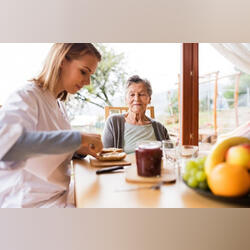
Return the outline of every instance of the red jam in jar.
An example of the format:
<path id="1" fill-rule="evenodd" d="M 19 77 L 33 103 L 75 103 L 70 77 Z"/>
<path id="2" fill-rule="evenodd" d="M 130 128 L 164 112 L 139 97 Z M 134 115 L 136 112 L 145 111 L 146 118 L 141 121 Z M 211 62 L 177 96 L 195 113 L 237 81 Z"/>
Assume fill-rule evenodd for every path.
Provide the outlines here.
<path id="1" fill-rule="evenodd" d="M 135 151 L 136 156 L 137 172 L 138 176 L 149 177 L 153 177 L 160 176 L 161 174 L 161 162 L 162 156 L 161 143 L 159 142 L 146 142 L 148 143 L 143 143 L 138 146 Z"/>

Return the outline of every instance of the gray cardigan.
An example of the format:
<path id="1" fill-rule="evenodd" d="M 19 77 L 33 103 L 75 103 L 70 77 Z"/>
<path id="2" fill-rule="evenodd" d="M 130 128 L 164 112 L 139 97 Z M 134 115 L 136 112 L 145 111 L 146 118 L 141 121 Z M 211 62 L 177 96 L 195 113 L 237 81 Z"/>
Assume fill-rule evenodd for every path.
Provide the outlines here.
<path id="1" fill-rule="evenodd" d="M 124 135 L 125 119 L 124 115 L 113 115 L 108 118 L 108 119 L 105 124 L 104 132 L 103 133 L 103 144 L 105 148 L 110 147 L 123 148 L 124 146 Z M 151 120 L 155 135 L 157 140 L 160 141 L 169 139 L 169 136 L 167 130 L 161 123 L 151 119 L 147 117 L 150 121 Z"/>

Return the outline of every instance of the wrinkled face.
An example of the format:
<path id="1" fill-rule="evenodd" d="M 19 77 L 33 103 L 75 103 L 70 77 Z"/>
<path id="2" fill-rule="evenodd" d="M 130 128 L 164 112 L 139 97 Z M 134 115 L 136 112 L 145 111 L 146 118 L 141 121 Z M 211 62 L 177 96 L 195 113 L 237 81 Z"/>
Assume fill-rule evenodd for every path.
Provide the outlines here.
<path id="1" fill-rule="evenodd" d="M 61 85 L 62 89 L 67 91 L 68 93 L 73 94 L 80 90 L 83 86 L 91 84 L 90 83 L 90 78 L 93 73 L 95 73 L 98 64 L 98 60 L 95 56 L 87 54 L 77 59 L 70 60 L 64 59 L 61 70 Z"/>
<path id="2" fill-rule="evenodd" d="M 128 106 L 130 111 L 134 112 L 135 113 L 145 113 L 146 111 L 147 106 L 150 102 L 151 101 L 151 97 L 148 94 L 147 89 L 144 83 L 134 83 L 130 85 L 127 91 L 126 98 L 126 103 Z"/>

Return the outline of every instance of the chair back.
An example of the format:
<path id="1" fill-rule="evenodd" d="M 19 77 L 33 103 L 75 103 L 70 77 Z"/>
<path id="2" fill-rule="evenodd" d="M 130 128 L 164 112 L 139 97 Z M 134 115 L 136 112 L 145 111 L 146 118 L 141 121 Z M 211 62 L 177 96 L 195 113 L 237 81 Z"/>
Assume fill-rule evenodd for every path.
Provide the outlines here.
<path id="1" fill-rule="evenodd" d="M 119 107 L 105 106 L 105 120 L 107 120 L 107 118 L 108 118 L 110 114 L 115 113 L 122 114 L 127 112 L 128 111 L 128 107 Z M 147 110 L 149 110 L 149 114 L 152 119 L 156 118 L 155 117 L 154 108 L 154 106 L 149 106 L 148 105 Z M 114 112 L 111 111 L 113 110 Z"/>

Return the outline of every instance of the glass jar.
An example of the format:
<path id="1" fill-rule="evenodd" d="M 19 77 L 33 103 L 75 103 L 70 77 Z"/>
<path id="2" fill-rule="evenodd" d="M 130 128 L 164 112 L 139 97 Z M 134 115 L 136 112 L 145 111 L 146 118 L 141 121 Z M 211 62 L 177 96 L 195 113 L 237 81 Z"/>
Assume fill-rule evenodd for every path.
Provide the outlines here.
<path id="1" fill-rule="evenodd" d="M 145 141 L 147 142 L 142 142 L 138 144 L 136 150 L 135 149 L 136 158 L 137 172 L 138 176 L 149 177 L 153 177 L 160 176 L 161 174 L 161 161 L 162 157 L 161 142 L 157 141 Z"/>

